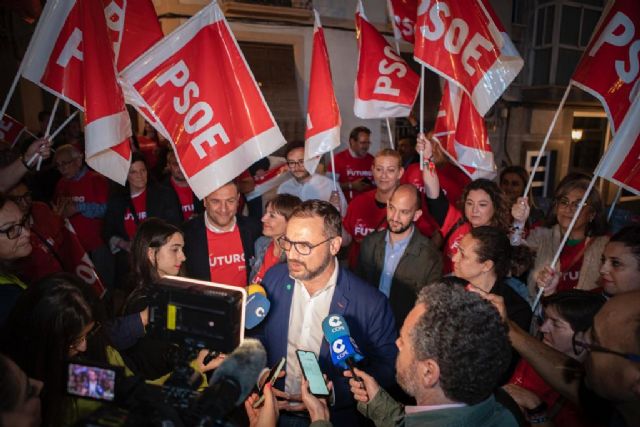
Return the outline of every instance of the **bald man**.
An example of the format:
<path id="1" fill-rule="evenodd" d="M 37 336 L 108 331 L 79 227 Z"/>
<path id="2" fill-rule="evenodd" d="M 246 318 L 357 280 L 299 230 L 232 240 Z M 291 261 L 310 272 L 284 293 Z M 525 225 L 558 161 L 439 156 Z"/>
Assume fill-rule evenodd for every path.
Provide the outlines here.
<path id="1" fill-rule="evenodd" d="M 415 224 L 422 215 L 420 194 L 416 188 L 408 183 L 397 187 L 393 192 L 387 203 L 387 229 L 369 234 L 362 242 L 356 272 L 369 283 L 375 284 L 389 299 L 397 324 L 401 326 L 409 311 L 413 308 L 418 294 L 422 287 L 442 276 L 442 256 L 430 239 L 416 230 Z"/>

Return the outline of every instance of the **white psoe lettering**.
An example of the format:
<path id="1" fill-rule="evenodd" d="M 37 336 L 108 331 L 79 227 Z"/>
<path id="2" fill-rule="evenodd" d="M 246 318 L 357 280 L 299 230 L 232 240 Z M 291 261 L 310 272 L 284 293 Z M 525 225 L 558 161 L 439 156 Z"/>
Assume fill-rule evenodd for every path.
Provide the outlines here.
<path id="1" fill-rule="evenodd" d="M 399 78 L 403 78 L 407 72 L 406 66 L 402 63 L 402 59 L 394 52 L 390 46 L 386 46 L 383 51 L 386 58 L 383 58 L 379 63 L 378 72 L 382 75 L 376 80 L 373 93 L 393 96 L 400 96 L 400 89 L 392 87 L 392 80 L 388 75 L 395 73 Z"/>
<path id="2" fill-rule="evenodd" d="M 82 32 L 79 28 L 75 28 L 72 33 L 67 40 L 59 56 L 56 61 L 56 64 L 62 67 L 67 67 L 72 57 L 74 57 L 83 62 L 83 52 L 79 51 L 79 46 L 82 41 Z"/>

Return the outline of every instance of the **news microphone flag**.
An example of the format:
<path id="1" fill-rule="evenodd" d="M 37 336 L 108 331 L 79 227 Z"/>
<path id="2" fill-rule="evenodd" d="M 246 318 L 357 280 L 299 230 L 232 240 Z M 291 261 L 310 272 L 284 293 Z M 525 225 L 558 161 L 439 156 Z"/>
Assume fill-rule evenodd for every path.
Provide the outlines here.
<path id="1" fill-rule="evenodd" d="M 252 284 L 247 287 L 247 300 L 245 306 L 245 329 L 252 329 L 262 322 L 264 320 L 270 309 L 270 302 L 267 298 L 263 287 L 257 284 Z"/>
<path id="2" fill-rule="evenodd" d="M 479 114 L 483 117 L 520 72 L 525 63 L 486 0 L 453 1 L 449 0 L 421 0 L 418 7 L 415 37 L 414 58 L 420 63 L 436 73 L 460 86 L 469 96 Z"/>
<path id="3" fill-rule="evenodd" d="M 345 370 L 350 369 L 352 364 L 360 361 L 365 358 L 360 352 L 355 342 L 350 336 L 348 327 L 345 320 L 341 315 L 331 314 L 323 320 L 322 327 L 325 338 L 329 344 L 330 353 L 333 365 Z"/>
<path id="4" fill-rule="evenodd" d="M 341 121 L 339 108 L 335 97 L 332 80 L 329 57 L 327 49 L 323 30 L 318 12 L 314 9 L 314 28 L 313 43 L 306 122 L 304 163 L 306 169 L 310 174 L 314 174 L 322 155 L 340 146 L 340 131 Z"/>

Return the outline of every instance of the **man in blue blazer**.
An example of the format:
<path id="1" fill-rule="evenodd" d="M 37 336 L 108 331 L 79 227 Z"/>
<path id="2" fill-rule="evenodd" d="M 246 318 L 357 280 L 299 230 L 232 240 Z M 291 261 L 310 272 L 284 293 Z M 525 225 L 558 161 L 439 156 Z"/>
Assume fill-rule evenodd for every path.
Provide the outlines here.
<path id="1" fill-rule="evenodd" d="M 287 264 L 276 265 L 267 272 L 262 282 L 271 303 L 270 310 L 265 320 L 254 333 L 266 348 L 269 366 L 274 366 L 282 357 L 286 357 L 285 377 L 276 383 L 276 395 L 282 400 L 279 426 L 304 426 L 310 424 L 304 406 L 299 399 L 302 374 L 295 353 L 297 349 L 312 351 L 318 356 L 321 369 L 333 383 L 335 403 L 331 410 L 332 422 L 338 426 L 358 426 L 360 420 L 347 379 L 343 375 L 343 370 L 332 365 L 328 344 L 322 332 L 322 321 L 330 314 L 342 315 L 347 322 L 351 335 L 365 358 L 360 364 L 380 382 L 389 385 L 395 382 L 396 336 L 395 322 L 387 299 L 382 293 L 339 265 L 336 258 L 341 242 L 341 218 L 339 213 L 328 201 L 308 200 L 295 209 L 288 223 L 285 235 L 278 242 L 287 254 Z"/>

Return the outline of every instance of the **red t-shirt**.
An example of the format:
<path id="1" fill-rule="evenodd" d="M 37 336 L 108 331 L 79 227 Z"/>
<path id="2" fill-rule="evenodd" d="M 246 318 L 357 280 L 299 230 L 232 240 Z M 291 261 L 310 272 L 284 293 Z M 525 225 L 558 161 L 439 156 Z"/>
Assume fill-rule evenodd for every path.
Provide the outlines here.
<path id="1" fill-rule="evenodd" d="M 577 287 L 580 275 L 580 270 L 582 266 L 585 245 L 587 240 L 583 240 L 579 242 L 572 242 L 569 240 L 562 250 L 560 257 L 560 271 L 563 273 L 558 284 L 557 291 L 558 292 L 569 290 Z"/>
<path id="2" fill-rule="evenodd" d="M 352 236 L 353 240 L 350 246 L 348 256 L 349 264 L 353 269 L 357 264 L 360 246 L 360 243 L 366 235 L 378 230 L 382 230 L 387 227 L 386 214 L 386 204 L 379 205 L 375 198 L 376 190 L 374 189 L 363 193 L 354 198 L 349 204 L 347 210 L 343 223 L 346 231 Z"/>
<path id="3" fill-rule="evenodd" d="M 132 202 L 137 215 L 138 221 L 141 222 L 145 220 L 147 216 L 146 208 L 146 204 L 147 194 L 145 189 L 142 193 L 132 198 Z M 137 225 L 131 211 L 128 207 L 125 211 L 124 222 L 125 230 L 130 240 L 133 240 L 133 238 L 137 229 Z"/>
<path id="4" fill-rule="evenodd" d="M 184 186 L 178 185 L 172 177 L 170 180 L 171 184 L 178 196 L 181 206 L 184 221 L 187 221 L 194 213 L 194 204 L 193 193 L 191 189 L 188 185 Z"/>
<path id="5" fill-rule="evenodd" d="M 108 196 L 108 182 L 105 177 L 91 170 L 87 170 L 81 178 L 77 180 L 71 180 L 63 177 L 58 181 L 54 195 L 54 199 L 67 198 L 71 198 L 73 203 L 87 203 L 106 204 Z M 104 244 L 101 234 L 103 226 L 103 218 L 90 218 L 79 213 L 72 216 L 69 219 L 82 245 L 87 252 L 93 251 Z"/>
<path id="6" fill-rule="evenodd" d="M 373 183 L 373 177 L 372 168 L 374 157 L 369 154 L 362 158 L 353 157 L 348 149 L 347 149 L 335 155 L 335 161 L 336 173 L 339 174 L 339 182 L 342 183 L 352 182 L 362 178 L 366 178 Z M 354 190 L 345 190 L 344 194 L 348 202 L 361 193 Z M 331 165 L 329 165 L 328 170 L 331 171 Z"/>
<path id="7" fill-rule="evenodd" d="M 151 170 L 155 168 L 157 164 L 158 160 L 157 152 L 158 150 L 158 143 L 155 141 L 145 136 L 139 135 L 137 139 L 140 151 L 143 155 L 148 169 Z"/>
<path id="8" fill-rule="evenodd" d="M 264 276 L 269 269 L 273 266 L 277 264 L 280 260 L 278 256 L 274 255 L 273 251 L 274 247 L 274 241 L 272 241 L 267 248 L 264 257 L 261 267 L 259 271 L 252 282 L 257 283 L 261 283 Z"/>
<path id="9" fill-rule="evenodd" d="M 209 257 L 210 273 L 210 280 L 214 282 L 224 284 L 242 287 L 246 287 L 247 283 L 246 265 L 244 251 L 239 230 L 236 224 L 232 230 L 228 232 L 218 233 L 213 232 L 207 228 L 207 241 Z"/>
<path id="10" fill-rule="evenodd" d="M 452 259 L 456 252 L 458 243 L 467 233 L 471 231 L 471 225 L 466 221 L 463 222 L 462 215 L 454 206 L 450 204 L 444 221 L 441 230 L 443 237 L 448 237 L 444 243 L 444 256 L 443 274 L 450 274 L 453 270 L 453 266 Z"/>
<path id="11" fill-rule="evenodd" d="M 436 170 L 441 187 L 450 203 L 455 205 L 463 193 L 465 186 L 472 180 L 456 166 L 447 162 L 445 165 L 437 167 Z M 401 179 L 402 184 L 408 183 L 413 185 L 418 188 L 424 195 L 424 183 L 422 173 L 417 163 L 413 163 L 407 168 Z"/>

